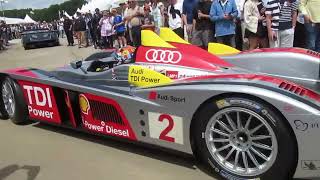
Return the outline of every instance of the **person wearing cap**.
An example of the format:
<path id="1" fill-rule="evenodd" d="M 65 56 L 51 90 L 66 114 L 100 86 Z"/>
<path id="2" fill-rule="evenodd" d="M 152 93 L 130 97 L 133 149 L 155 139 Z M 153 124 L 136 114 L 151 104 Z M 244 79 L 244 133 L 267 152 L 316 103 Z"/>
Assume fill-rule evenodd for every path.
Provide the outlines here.
<path id="1" fill-rule="evenodd" d="M 144 15 L 144 11 L 142 7 L 138 6 L 137 1 L 135 0 L 129 0 L 128 3 L 129 4 L 129 8 L 125 17 L 125 19 L 128 23 L 129 29 L 131 34 L 132 40 L 133 45 L 136 47 L 141 45 L 141 27 L 142 23 L 141 20 Z"/>

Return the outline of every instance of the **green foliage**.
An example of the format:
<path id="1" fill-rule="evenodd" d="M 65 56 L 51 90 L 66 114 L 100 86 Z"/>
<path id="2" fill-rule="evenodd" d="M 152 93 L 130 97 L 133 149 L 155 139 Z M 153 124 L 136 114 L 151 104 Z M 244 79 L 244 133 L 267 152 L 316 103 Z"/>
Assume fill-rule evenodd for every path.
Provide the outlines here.
<path id="1" fill-rule="evenodd" d="M 66 11 L 69 15 L 73 15 L 76 11 L 77 9 L 82 7 L 83 5 L 87 3 L 87 1 L 85 0 L 70 0 L 60 4 L 51 5 L 49 8 L 39 9 L 30 9 L 32 8 L 25 9 L 21 9 L 5 10 L 5 15 L 6 17 L 15 18 L 24 18 L 27 13 L 30 17 L 36 21 L 46 21 L 48 22 L 59 19 L 59 11 Z M 2 16 L 2 13 L 0 13 L 0 16 Z M 33 14 L 31 13 L 33 10 Z"/>

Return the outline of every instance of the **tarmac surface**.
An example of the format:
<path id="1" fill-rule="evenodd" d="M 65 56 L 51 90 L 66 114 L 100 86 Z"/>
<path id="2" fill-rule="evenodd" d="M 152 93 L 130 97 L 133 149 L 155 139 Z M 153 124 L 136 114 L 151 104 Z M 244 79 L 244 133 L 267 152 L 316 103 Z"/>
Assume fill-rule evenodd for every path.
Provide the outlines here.
<path id="1" fill-rule="evenodd" d="M 181 180 L 213 180 L 213 177 L 191 157 L 186 157 L 154 149 L 146 148 L 142 146 L 120 142 L 107 138 L 98 137 L 65 129 L 39 123 L 35 123 L 22 126 L 13 125 L 10 121 L 0 121 L 0 180 L 107 180 Z M 49 70 L 63 66 L 74 60 L 84 58 L 96 51 L 92 47 L 80 49 L 76 47 L 67 47 L 64 39 L 61 46 L 55 47 L 35 49 L 25 51 L 22 46 L 19 40 L 13 40 L 8 50 L 4 51 L 0 51 L 0 70 L 19 67 L 31 67 Z"/>

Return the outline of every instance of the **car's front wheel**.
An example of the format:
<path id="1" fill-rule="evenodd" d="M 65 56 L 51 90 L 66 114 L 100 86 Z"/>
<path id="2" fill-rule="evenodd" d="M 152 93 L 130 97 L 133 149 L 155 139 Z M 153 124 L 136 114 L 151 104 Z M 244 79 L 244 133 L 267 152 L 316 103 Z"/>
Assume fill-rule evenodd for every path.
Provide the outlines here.
<path id="1" fill-rule="evenodd" d="M 240 96 L 238 97 L 232 97 L 222 98 L 208 104 L 197 114 L 194 135 L 196 146 L 196 154 L 216 172 L 226 179 L 253 179 L 257 178 L 269 180 L 275 178 L 280 180 L 290 178 L 296 165 L 297 150 L 295 141 L 289 128 L 285 121 L 273 107 L 257 99 L 245 98 Z"/>
<path id="2" fill-rule="evenodd" d="M 2 83 L 1 91 L 4 110 L 4 114 L 6 114 L 8 118 L 10 118 L 13 123 L 18 124 L 22 124 L 27 122 L 28 114 L 27 110 L 27 106 L 25 102 L 24 95 L 19 85 L 14 81 L 10 78 L 6 77 Z"/>

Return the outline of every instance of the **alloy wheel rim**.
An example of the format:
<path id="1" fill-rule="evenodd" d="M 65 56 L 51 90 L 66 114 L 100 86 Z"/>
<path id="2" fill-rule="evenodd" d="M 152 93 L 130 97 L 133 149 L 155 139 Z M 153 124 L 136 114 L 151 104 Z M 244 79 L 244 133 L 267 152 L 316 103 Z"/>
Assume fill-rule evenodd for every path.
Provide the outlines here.
<path id="1" fill-rule="evenodd" d="M 248 109 L 237 107 L 230 107 L 222 110 L 216 113 L 208 122 L 205 133 L 205 138 L 207 147 L 213 159 L 226 170 L 240 176 L 255 176 L 265 173 L 273 164 L 277 156 L 278 148 L 277 140 L 274 131 L 265 119 L 255 112 Z"/>
<path id="2" fill-rule="evenodd" d="M 15 113 L 15 102 L 13 90 L 11 86 L 8 82 L 4 82 L 2 88 L 2 97 L 5 109 L 7 112 L 9 116 L 9 117 L 13 117 L 14 111 Z"/>

